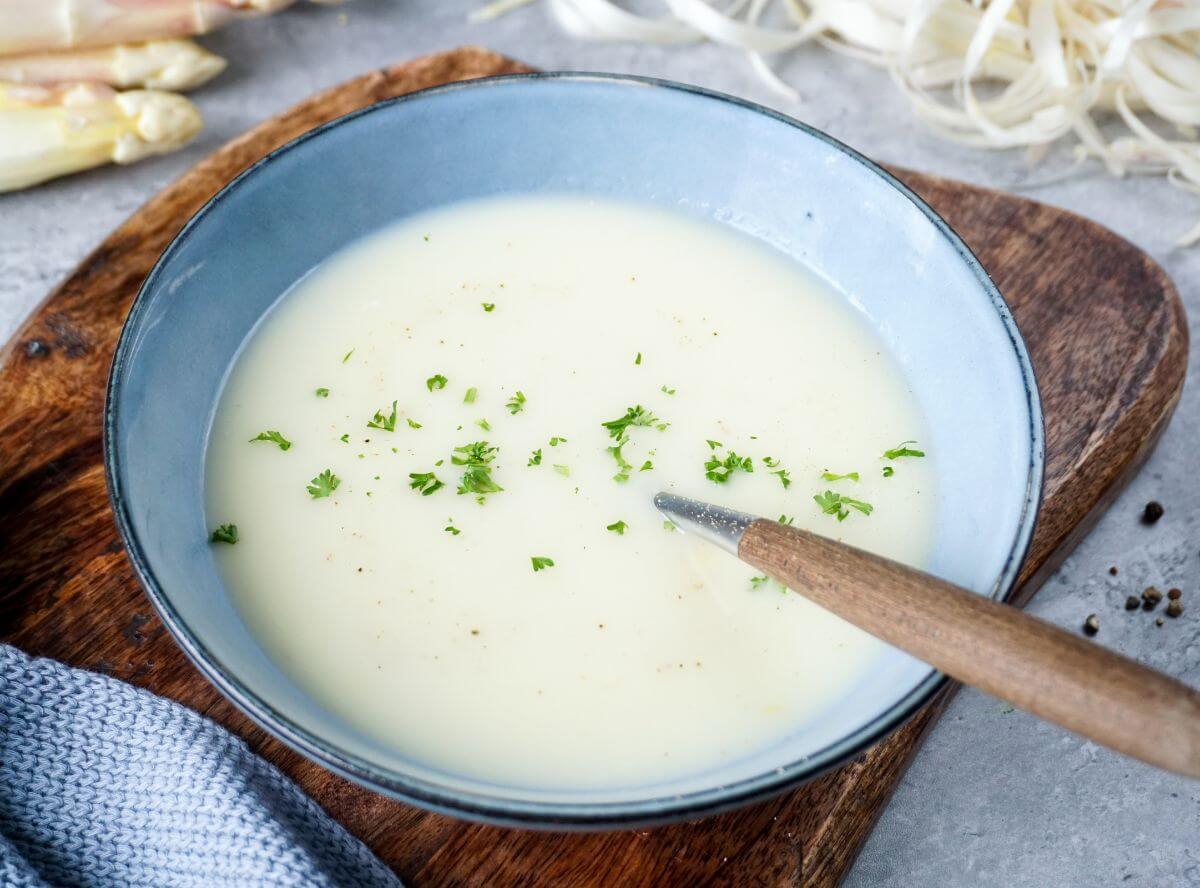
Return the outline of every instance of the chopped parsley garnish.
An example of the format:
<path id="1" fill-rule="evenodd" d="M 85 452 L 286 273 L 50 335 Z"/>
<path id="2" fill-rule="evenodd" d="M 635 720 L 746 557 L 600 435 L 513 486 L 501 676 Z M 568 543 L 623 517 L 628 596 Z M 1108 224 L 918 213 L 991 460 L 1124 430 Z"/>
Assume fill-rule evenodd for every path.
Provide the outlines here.
<path id="1" fill-rule="evenodd" d="M 835 515 L 838 521 L 844 521 L 849 514 L 849 509 L 854 509 L 869 517 L 874 508 L 871 504 L 844 496 L 831 490 L 827 490 L 822 494 L 814 495 L 813 499 L 825 514 Z"/>
<path id="2" fill-rule="evenodd" d="M 487 303 L 485 302 L 481 304 L 485 312 L 490 313 L 495 309 L 495 303 Z"/>
<path id="3" fill-rule="evenodd" d="M 860 476 L 858 472 L 852 472 L 841 474 L 833 473 L 826 470 L 821 475 L 822 480 L 829 481 L 836 481 L 846 479 L 852 480 L 856 482 L 860 480 Z"/>
<path id="4" fill-rule="evenodd" d="M 562 443 L 567 443 L 568 439 L 561 437 L 556 436 L 550 438 L 549 443 L 550 447 L 555 447 Z"/>
<path id="5" fill-rule="evenodd" d="M 705 441 L 711 450 L 715 450 L 723 446 L 721 442 L 710 439 Z M 769 467 L 772 463 L 767 463 Z"/>
<path id="6" fill-rule="evenodd" d="M 770 577 L 764 574 L 750 578 L 750 582 L 753 588 L 758 589 L 772 581 Z M 787 593 L 788 589 L 784 584 L 775 581 L 775 585 L 777 585 L 781 593 Z"/>
<path id="7" fill-rule="evenodd" d="M 310 496 L 315 499 L 329 497 L 340 485 L 341 481 L 330 469 L 326 469 L 316 477 L 312 479 L 306 489 Z"/>
<path id="8" fill-rule="evenodd" d="M 652 461 L 646 460 L 639 469 L 639 472 L 642 472 L 652 470 L 654 467 Z"/>
<path id="9" fill-rule="evenodd" d="M 484 418 L 479 418 L 475 423 L 478 427 L 485 431 L 490 431 L 491 429 L 490 423 Z"/>
<path id="10" fill-rule="evenodd" d="M 616 419 L 601 423 L 608 431 L 611 437 L 618 440 L 625 435 L 629 427 L 646 427 L 653 426 L 664 432 L 670 424 L 655 417 L 653 413 L 639 405 L 634 407 L 628 407 L 624 415 Z"/>
<path id="11" fill-rule="evenodd" d="M 230 544 L 237 544 L 239 537 L 238 529 L 236 524 L 224 524 L 217 527 L 211 534 L 210 541 L 215 543 L 220 542 Z"/>
<path id="12" fill-rule="evenodd" d="M 551 558 L 542 556 L 533 556 L 531 558 L 532 568 L 534 572 L 538 572 L 544 569 L 555 566 L 555 562 Z"/>
<path id="13" fill-rule="evenodd" d="M 413 429 L 418 429 L 422 428 L 422 424 L 416 421 L 411 418 L 406 418 L 406 422 L 409 427 Z"/>
<path id="14" fill-rule="evenodd" d="M 883 459 L 894 460 L 901 457 L 923 457 L 927 454 L 923 451 L 911 448 L 906 445 L 918 443 L 914 440 L 908 440 L 902 442 L 894 448 L 884 452 Z"/>
<path id="15" fill-rule="evenodd" d="M 624 535 L 628 527 L 628 525 L 623 520 L 619 520 L 611 524 L 606 526 L 606 530 L 616 533 L 618 535 Z"/>
<path id="16" fill-rule="evenodd" d="M 389 415 L 385 415 L 382 411 L 376 411 L 373 418 L 367 424 L 368 427 L 383 430 L 394 433 L 397 420 L 397 401 L 393 400 L 391 407 L 391 411 Z"/>
<path id="17" fill-rule="evenodd" d="M 273 442 L 277 444 L 280 450 L 287 451 L 292 446 L 292 442 L 286 439 L 279 431 L 273 430 L 261 431 L 255 438 L 249 439 L 250 442 L 265 441 Z"/>
<path id="18" fill-rule="evenodd" d="M 794 517 L 790 517 L 785 514 L 781 514 L 777 522 L 786 526 L 791 526 L 794 522 Z"/>
<path id="19" fill-rule="evenodd" d="M 411 488 L 420 491 L 423 496 L 429 496 L 446 485 L 435 477 L 433 472 L 426 473 L 409 473 Z"/>
<path id="20" fill-rule="evenodd" d="M 569 466 L 560 464 L 555 464 L 553 467 L 556 472 L 561 475 L 565 477 L 570 476 L 570 470 Z"/>
<path id="21" fill-rule="evenodd" d="M 527 466 L 536 466 L 542 464 L 542 451 L 540 448 L 533 451 L 528 461 Z"/>
<path id="22" fill-rule="evenodd" d="M 882 471 L 882 474 L 885 478 L 894 476 L 894 471 L 893 467 L 889 466 L 885 466 Z"/>
<path id="23" fill-rule="evenodd" d="M 487 441 L 476 441 L 454 449 L 452 464 L 465 467 L 457 492 L 459 494 L 474 494 L 478 503 L 483 504 L 487 494 L 500 492 L 504 489 L 498 485 L 491 476 L 492 466 L 497 449 L 489 445 Z"/>
<path id="24" fill-rule="evenodd" d="M 777 469 L 769 473 L 776 476 L 780 479 L 782 486 L 786 489 L 790 486 L 791 482 L 789 470 L 784 469 Z"/>
<path id="25" fill-rule="evenodd" d="M 447 525 L 443 530 L 453 535 L 460 535 L 462 531 L 452 525 Z"/>
<path id="26" fill-rule="evenodd" d="M 320 387 L 315 390 L 316 396 L 320 398 L 326 398 L 329 396 L 330 390 L 324 387 Z"/>
<path id="27" fill-rule="evenodd" d="M 632 427 L 654 427 L 663 432 L 670 424 L 663 421 L 639 405 L 634 407 L 628 407 L 622 417 L 602 423 L 615 443 L 606 449 L 618 463 L 619 471 L 612 479 L 618 482 L 624 482 L 628 480 L 633 467 L 624 457 L 622 449 L 630 440 L 628 430 Z"/>
<path id="28" fill-rule="evenodd" d="M 521 391 L 517 391 L 505 404 L 511 415 L 515 415 L 523 410 L 526 402 L 526 397 Z"/>
<path id="29" fill-rule="evenodd" d="M 438 374 L 427 379 L 426 382 L 427 389 L 431 392 L 435 390 L 440 390 L 445 388 L 448 381 L 444 375 Z"/>
<path id="30" fill-rule="evenodd" d="M 353 354 L 356 348 L 351 348 L 344 356 L 341 363 L 346 363 Z"/>
<path id="31" fill-rule="evenodd" d="M 705 477 L 714 482 L 720 484 L 727 483 L 735 472 L 742 471 L 749 473 L 753 472 L 753 460 L 749 457 L 741 457 L 733 451 L 729 451 L 722 461 L 715 453 L 704 463 Z"/>
<path id="32" fill-rule="evenodd" d="M 349 443 L 350 435 L 346 433 L 340 436 L 339 440 L 344 443 Z"/>
<path id="33" fill-rule="evenodd" d="M 613 476 L 613 480 L 622 483 L 628 480 L 633 467 L 623 456 L 622 449 L 629 440 L 627 436 L 622 436 L 615 445 L 608 447 L 607 450 L 613 457 L 617 463 L 619 468 L 618 473 Z"/>
<path id="34" fill-rule="evenodd" d="M 773 468 L 779 465 L 781 463 L 775 458 L 770 456 L 766 456 L 762 458 L 763 463 L 769 468 Z"/>
<path id="35" fill-rule="evenodd" d="M 634 364 L 639 366 L 642 362 L 642 353 L 638 352 L 635 359 Z"/>
<path id="36" fill-rule="evenodd" d="M 474 387 L 471 387 L 466 390 L 463 400 L 464 403 L 474 403 L 477 397 L 478 389 Z"/>
<path id="37" fill-rule="evenodd" d="M 670 388 L 664 384 L 661 388 L 662 392 L 670 396 L 676 394 L 676 389 Z"/>
<path id="38" fill-rule="evenodd" d="M 665 530 L 672 532 L 676 531 L 677 529 L 675 524 L 669 520 L 663 520 L 663 526 Z"/>

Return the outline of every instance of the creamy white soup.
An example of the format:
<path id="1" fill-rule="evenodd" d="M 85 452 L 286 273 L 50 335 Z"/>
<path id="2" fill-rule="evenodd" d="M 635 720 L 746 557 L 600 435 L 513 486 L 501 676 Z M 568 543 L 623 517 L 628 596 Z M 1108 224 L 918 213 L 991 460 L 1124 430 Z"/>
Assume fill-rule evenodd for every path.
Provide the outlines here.
<path id="1" fill-rule="evenodd" d="M 923 422 L 902 371 L 846 296 L 778 252 L 731 228 L 648 206 L 568 197 L 476 201 L 411 218 L 343 250 L 297 284 L 254 332 L 232 370 L 214 418 L 206 468 L 207 510 L 214 556 L 246 625 L 284 672 L 325 708 L 376 742 L 427 766 L 505 784 L 537 788 L 614 787 L 672 779 L 746 757 L 819 721 L 827 706 L 861 682 L 881 644 L 763 577 L 712 545 L 671 528 L 651 505 L 654 492 L 667 490 L 783 520 L 919 566 L 927 559 L 936 507 L 930 455 L 923 455 Z"/>

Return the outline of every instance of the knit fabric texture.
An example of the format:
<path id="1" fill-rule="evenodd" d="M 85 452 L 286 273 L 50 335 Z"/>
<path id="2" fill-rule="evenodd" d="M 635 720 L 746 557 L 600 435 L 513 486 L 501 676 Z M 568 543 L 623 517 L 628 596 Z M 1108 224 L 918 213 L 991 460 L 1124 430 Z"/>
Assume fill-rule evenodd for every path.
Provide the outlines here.
<path id="1" fill-rule="evenodd" d="M 14 648 L 0 644 L 0 886 L 351 886 L 365 888 L 401 885 L 395 875 L 274 767 L 252 753 L 242 741 L 190 710 L 111 678 L 28 657 Z"/>

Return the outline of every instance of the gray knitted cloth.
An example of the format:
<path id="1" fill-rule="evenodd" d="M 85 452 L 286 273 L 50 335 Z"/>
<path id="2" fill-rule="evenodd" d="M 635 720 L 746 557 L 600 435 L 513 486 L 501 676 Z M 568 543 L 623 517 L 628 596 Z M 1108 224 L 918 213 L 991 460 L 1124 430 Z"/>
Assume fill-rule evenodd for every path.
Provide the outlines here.
<path id="1" fill-rule="evenodd" d="M 16 886 L 399 886 L 395 876 L 279 771 L 249 751 L 245 744 L 208 720 L 176 704 L 107 677 L 70 668 L 46 659 L 32 659 L 12 647 L 0 645 L 0 886 Z"/>

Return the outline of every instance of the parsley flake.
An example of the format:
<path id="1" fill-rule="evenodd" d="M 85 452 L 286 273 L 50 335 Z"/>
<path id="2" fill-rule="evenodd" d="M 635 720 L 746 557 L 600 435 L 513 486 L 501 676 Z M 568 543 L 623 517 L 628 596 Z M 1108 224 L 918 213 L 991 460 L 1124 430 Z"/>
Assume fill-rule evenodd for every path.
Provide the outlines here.
<path id="1" fill-rule="evenodd" d="M 885 466 L 882 471 L 882 474 L 885 478 L 894 476 L 894 471 L 893 467 L 889 466 Z"/>
<path id="2" fill-rule="evenodd" d="M 822 480 L 829 481 L 836 481 L 846 479 L 852 480 L 856 482 L 860 480 L 860 476 L 858 472 L 851 472 L 842 474 L 834 473 L 825 470 L 821 476 Z"/>
<path id="3" fill-rule="evenodd" d="M 776 476 L 780 479 L 782 485 L 785 490 L 790 486 L 791 482 L 789 470 L 784 469 L 778 469 L 769 473 Z"/>
<path id="4" fill-rule="evenodd" d="M 822 494 L 813 495 L 813 498 L 823 513 L 837 516 L 838 522 L 843 521 L 850 514 L 849 509 L 854 509 L 868 516 L 872 513 L 874 507 L 870 504 L 859 500 L 846 497 L 831 490 L 827 490 Z"/>
<path id="5" fill-rule="evenodd" d="M 251 443 L 259 441 L 267 441 L 276 443 L 281 451 L 287 451 L 292 446 L 292 442 L 286 439 L 279 431 L 272 430 L 268 430 L 259 433 L 256 437 L 249 439 Z"/>
<path id="6" fill-rule="evenodd" d="M 456 536 L 457 535 L 461 534 L 461 530 L 460 530 L 452 525 L 447 525 L 444 529 L 444 531 Z"/>
<path id="7" fill-rule="evenodd" d="M 474 403 L 477 397 L 478 389 L 474 387 L 471 387 L 466 390 L 463 400 L 464 403 Z"/>
<path id="8" fill-rule="evenodd" d="M 506 406 L 511 415 L 515 415 L 523 410 L 526 402 L 526 396 L 519 390 L 506 402 Z"/>
<path id="9" fill-rule="evenodd" d="M 435 477 L 437 476 L 432 472 L 427 473 L 409 473 L 410 483 L 410 488 L 421 491 L 422 496 L 429 496 L 446 485 Z"/>
<path id="10" fill-rule="evenodd" d="M 351 348 L 344 356 L 342 360 L 342 364 L 346 363 L 353 354 L 356 348 Z"/>
<path id="11" fill-rule="evenodd" d="M 642 353 L 638 352 L 635 359 L 634 364 L 639 366 L 642 362 Z"/>
<path id="12" fill-rule="evenodd" d="M 675 388 L 669 388 L 666 384 L 662 385 L 660 390 L 667 395 L 672 396 L 677 392 Z"/>
<path id="13" fill-rule="evenodd" d="M 348 433 L 344 433 L 339 439 L 343 443 L 349 443 L 350 437 Z"/>
<path id="14" fill-rule="evenodd" d="M 488 313 L 494 311 L 495 307 L 495 303 L 487 303 L 485 302 L 480 304 L 482 305 L 484 311 Z"/>
<path id="15" fill-rule="evenodd" d="M 677 528 L 675 524 L 669 520 L 664 520 L 663 525 L 664 529 L 670 532 L 673 532 L 677 530 Z"/>
<path id="16" fill-rule="evenodd" d="M 665 431 L 670 424 L 659 419 L 651 412 L 638 405 L 634 407 L 628 407 L 624 415 L 615 419 L 600 424 L 608 430 L 610 437 L 618 440 L 632 427 L 654 427 L 661 431 Z"/>
<path id="17" fill-rule="evenodd" d="M 533 556 L 531 558 L 532 568 L 534 572 L 538 572 L 544 569 L 555 566 L 555 562 L 551 558 L 542 556 Z"/>
<path id="18" fill-rule="evenodd" d="M 552 447 L 556 447 L 561 443 L 566 443 L 569 441 L 564 437 L 551 437 L 548 444 Z"/>
<path id="19" fill-rule="evenodd" d="M 306 489 L 310 496 L 315 499 L 328 497 L 341 485 L 341 481 L 330 469 L 326 469 L 318 475 L 312 479 Z"/>
<path id="20" fill-rule="evenodd" d="M 540 448 L 533 451 L 527 463 L 527 466 L 536 466 L 541 464 L 542 460 L 542 451 Z"/>
<path id="21" fill-rule="evenodd" d="M 624 535 L 628 527 L 628 525 L 623 520 L 619 520 L 611 524 L 606 526 L 606 530 L 616 533 L 618 535 Z"/>
<path id="22" fill-rule="evenodd" d="M 486 495 L 504 490 L 491 477 L 492 466 L 498 449 L 489 445 L 487 441 L 476 441 L 454 449 L 451 464 L 466 467 L 457 490 L 458 494 L 473 494 L 481 506 L 485 501 Z"/>
<path id="23" fill-rule="evenodd" d="M 330 392 L 329 388 L 321 387 L 315 390 L 315 395 L 320 398 L 328 398 Z"/>
<path id="24" fill-rule="evenodd" d="M 438 374 L 427 379 L 426 382 L 427 389 L 431 392 L 435 390 L 440 390 L 445 388 L 448 381 L 444 375 Z"/>
<path id="25" fill-rule="evenodd" d="M 923 457 L 927 454 L 923 451 L 911 448 L 906 445 L 918 443 L 914 440 L 908 440 L 902 442 L 894 448 L 884 452 L 883 459 L 894 460 L 903 457 Z"/>
<path id="26" fill-rule="evenodd" d="M 777 522 L 786 526 L 791 526 L 794 522 L 794 517 L 790 517 L 785 514 L 781 514 Z"/>
<path id="27" fill-rule="evenodd" d="M 484 418 L 479 418 L 475 423 L 478 427 L 485 431 L 490 431 L 491 427 L 490 423 Z"/>
<path id="28" fill-rule="evenodd" d="M 406 422 L 409 427 L 413 429 L 419 429 L 423 427 L 422 424 L 416 421 L 411 418 L 406 418 Z"/>
<path id="29" fill-rule="evenodd" d="M 719 459 L 715 453 L 704 463 L 705 477 L 714 482 L 720 484 L 727 483 L 735 472 L 742 471 L 749 473 L 753 472 L 753 460 L 749 457 L 741 457 L 733 451 L 729 451 L 724 459 Z"/>
<path id="30" fill-rule="evenodd" d="M 376 411 L 372 420 L 368 421 L 367 427 L 374 428 L 394 433 L 397 420 L 397 401 L 393 400 L 390 414 L 385 416 L 382 411 Z"/>
<path id="31" fill-rule="evenodd" d="M 570 474 L 570 470 L 569 466 L 560 464 L 555 464 L 553 467 L 556 472 L 564 477 L 568 477 Z"/>
<path id="32" fill-rule="evenodd" d="M 238 529 L 236 524 L 224 524 L 217 527 L 211 534 L 210 541 L 214 543 L 219 542 L 230 544 L 236 544 L 239 539 Z"/>

